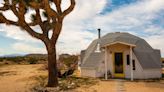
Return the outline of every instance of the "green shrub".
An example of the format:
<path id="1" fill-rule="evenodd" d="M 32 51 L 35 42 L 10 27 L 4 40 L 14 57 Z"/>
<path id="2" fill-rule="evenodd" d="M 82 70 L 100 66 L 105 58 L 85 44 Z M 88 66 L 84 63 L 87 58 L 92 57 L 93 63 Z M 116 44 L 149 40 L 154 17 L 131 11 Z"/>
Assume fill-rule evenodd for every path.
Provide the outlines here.
<path id="1" fill-rule="evenodd" d="M 63 57 L 62 54 L 59 58 L 59 61 L 64 63 L 67 67 L 69 67 L 73 64 L 75 64 L 78 60 L 78 56 L 74 55 L 70 55 L 66 57 Z"/>
<path id="2" fill-rule="evenodd" d="M 32 58 L 32 57 L 28 59 L 29 64 L 37 64 L 38 62 L 39 61 L 35 58 Z"/>
<path id="3" fill-rule="evenodd" d="M 162 78 L 164 78 L 164 74 L 162 74 Z"/>
<path id="4" fill-rule="evenodd" d="M 24 57 L 18 56 L 16 57 L 5 57 L 4 59 L 8 61 L 13 61 L 11 62 L 19 63 L 25 60 Z"/>
<path id="5" fill-rule="evenodd" d="M 4 58 L 0 58 L 0 62 L 3 62 Z"/>

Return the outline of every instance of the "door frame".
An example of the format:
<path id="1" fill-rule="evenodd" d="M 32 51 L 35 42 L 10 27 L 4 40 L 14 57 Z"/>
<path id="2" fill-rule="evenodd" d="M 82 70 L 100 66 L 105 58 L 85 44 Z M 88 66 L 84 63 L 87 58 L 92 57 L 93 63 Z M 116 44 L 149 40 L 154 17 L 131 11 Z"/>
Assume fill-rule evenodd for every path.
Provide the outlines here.
<path id="1" fill-rule="evenodd" d="M 124 78 L 125 76 L 125 71 L 124 58 L 124 53 L 122 52 L 114 52 L 113 55 L 113 69 L 114 77 L 117 78 Z M 115 54 L 117 53 L 121 53 L 122 54 L 122 58 L 123 60 L 122 59 L 123 63 L 123 73 L 115 73 Z"/>

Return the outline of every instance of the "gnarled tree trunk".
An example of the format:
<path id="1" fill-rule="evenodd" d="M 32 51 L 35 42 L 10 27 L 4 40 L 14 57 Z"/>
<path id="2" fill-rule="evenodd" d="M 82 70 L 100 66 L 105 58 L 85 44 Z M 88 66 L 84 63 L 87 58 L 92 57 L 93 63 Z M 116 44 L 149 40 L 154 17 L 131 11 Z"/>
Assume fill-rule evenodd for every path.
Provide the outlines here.
<path id="1" fill-rule="evenodd" d="M 0 7 L 0 24 L 4 24 L 17 26 L 23 29 L 30 35 L 35 38 L 40 40 L 44 42 L 47 50 L 48 58 L 48 76 L 49 74 L 48 81 L 48 85 L 46 85 L 50 87 L 54 87 L 58 86 L 58 73 L 57 69 L 56 50 L 56 43 L 62 29 L 63 21 L 64 18 L 70 13 L 71 13 L 75 6 L 75 0 L 68 0 L 70 1 L 70 5 L 67 9 L 63 10 L 62 11 L 61 3 L 62 5 L 62 0 L 3 0 L 4 2 L 3 6 Z M 11 20 L 7 18 L 2 13 L 9 10 L 12 11 L 15 16 L 16 16 L 18 20 L 16 21 Z M 26 17 L 25 15 L 30 12 L 27 12 L 27 10 L 31 10 L 31 9 L 35 11 L 35 14 L 30 14 L 32 18 L 30 23 L 26 22 Z M 36 26 L 40 26 L 42 33 L 40 33 L 31 28 Z M 49 33 L 51 29 L 53 33 L 51 38 L 49 38 Z M 56 8 L 56 10 L 52 9 L 51 6 L 53 3 Z M 42 20 L 42 17 L 46 18 L 46 20 Z M 44 12 L 40 11 L 43 10 L 44 10 Z"/>
<path id="2" fill-rule="evenodd" d="M 47 44 L 49 45 L 46 45 L 48 57 L 48 85 L 46 86 L 50 87 L 54 87 L 58 86 L 58 74 L 57 69 L 58 71 L 57 67 L 56 52 L 56 48 L 55 44 L 51 43 Z"/>

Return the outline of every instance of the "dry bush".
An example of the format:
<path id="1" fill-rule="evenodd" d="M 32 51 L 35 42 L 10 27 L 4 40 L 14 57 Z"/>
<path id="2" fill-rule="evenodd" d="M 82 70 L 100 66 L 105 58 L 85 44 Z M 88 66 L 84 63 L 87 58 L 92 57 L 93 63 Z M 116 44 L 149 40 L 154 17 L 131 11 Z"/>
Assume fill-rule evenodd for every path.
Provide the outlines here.
<path id="1" fill-rule="evenodd" d="M 66 78 L 60 78 L 59 81 L 59 87 L 55 88 L 47 88 L 46 86 L 47 80 L 47 76 L 39 76 L 35 78 L 37 82 L 37 84 L 35 84 L 31 90 L 33 92 L 63 92 L 72 90 L 82 86 L 86 86 L 89 87 L 98 83 L 98 80 L 97 79 L 89 78 L 85 78 L 73 77 L 73 76 Z"/>

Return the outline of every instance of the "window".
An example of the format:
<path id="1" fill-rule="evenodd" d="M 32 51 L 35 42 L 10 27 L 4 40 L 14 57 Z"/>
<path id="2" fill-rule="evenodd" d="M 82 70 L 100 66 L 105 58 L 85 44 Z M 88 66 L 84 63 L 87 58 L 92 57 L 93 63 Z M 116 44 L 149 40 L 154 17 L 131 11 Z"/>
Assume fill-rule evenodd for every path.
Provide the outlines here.
<path id="1" fill-rule="evenodd" d="M 126 58 L 127 58 L 127 65 L 130 65 L 130 56 L 128 54 Z"/>
<path id="2" fill-rule="evenodd" d="M 135 70 L 135 60 L 132 61 L 133 65 L 133 70 Z"/>

